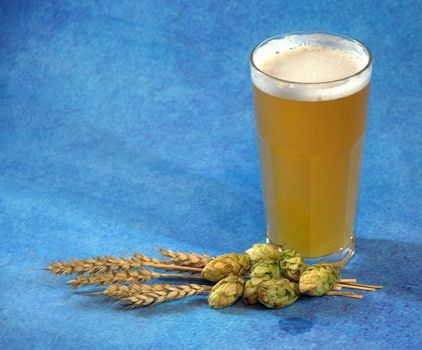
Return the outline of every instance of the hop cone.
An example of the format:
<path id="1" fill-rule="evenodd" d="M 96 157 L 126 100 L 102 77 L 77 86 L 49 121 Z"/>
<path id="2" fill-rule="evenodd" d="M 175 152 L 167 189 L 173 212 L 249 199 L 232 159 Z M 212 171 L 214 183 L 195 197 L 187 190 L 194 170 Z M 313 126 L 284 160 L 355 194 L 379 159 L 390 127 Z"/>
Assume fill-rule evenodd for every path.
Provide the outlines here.
<path id="1" fill-rule="evenodd" d="M 250 275 L 251 279 L 246 282 L 243 297 L 244 302 L 249 305 L 256 304 L 258 300 L 258 288 L 261 283 L 268 280 L 273 279 L 280 279 L 280 273 L 278 263 L 274 260 L 260 260 L 253 266 Z"/>
<path id="2" fill-rule="evenodd" d="M 280 257 L 279 264 L 281 271 L 282 275 L 290 280 L 295 282 L 299 281 L 300 277 L 302 273 L 306 268 L 303 257 L 293 249 L 289 249 L 282 252 Z"/>
<path id="3" fill-rule="evenodd" d="M 271 279 L 260 284 L 258 291 L 258 300 L 265 306 L 269 308 L 280 308 L 285 307 L 295 302 L 298 298 L 296 283 L 294 283 L 286 279 L 274 280 L 276 279 Z"/>
<path id="4" fill-rule="evenodd" d="M 340 274 L 334 265 L 327 263 L 323 262 L 318 264 L 313 265 L 307 268 L 302 274 L 299 281 L 299 287 L 300 293 L 305 294 L 312 296 L 321 296 L 332 290 L 337 281 L 340 279 Z"/>
<path id="5" fill-rule="evenodd" d="M 208 297 L 208 303 L 211 308 L 215 308 L 217 309 L 226 307 L 231 305 L 235 303 L 242 294 L 243 292 L 245 282 L 243 278 L 238 276 L 228 276 L 221 280 L 216 284 L 212 288 L 210 293 Z"/>
<path id="6" fill-rule="evenodd" d="M 270 279 L 268 276 L 266 276 L 262 278 L 258 277 L 252 277 L 251 279 L 247 280 L 244 287 L 243 296 L 243 300 L 245 304 L 250 305 L 256 304 L 258 301 L 258 289 L 261 284 L 262 283 Z"/>
<path id="7" fill-rule="evenodd" d="M 249 257 L 252 263 L 253 264 L 254 264 L 261 260 L 277 260 L 280 258 L 281 248 L 272 244 L 267 244 L 263 243 L 265 244 L 255 244 L 249 249 L 245 252 Z"/>
<path id="8" fill-rule="evenodd" d="M 250 275 L 251 277 L 255 277 L 269 279 L 279 279 L 280 277 L 280 272 L 279 267 L 277 262 L 273 260 L 261 260 L 253 266 Z"/>
<path id="9" fill-rule="evenodd" d="M 231 275 L 244 275 L 248 270 L 250 266 L 250 261 L 249 257 L 245 254 L 238 254 L 232 253 L 223 255 L 217 257 L 206 265 L 202 271 L 201 276 L 206 279 L 215 282 L 219 281 L 224 278 Z"/>

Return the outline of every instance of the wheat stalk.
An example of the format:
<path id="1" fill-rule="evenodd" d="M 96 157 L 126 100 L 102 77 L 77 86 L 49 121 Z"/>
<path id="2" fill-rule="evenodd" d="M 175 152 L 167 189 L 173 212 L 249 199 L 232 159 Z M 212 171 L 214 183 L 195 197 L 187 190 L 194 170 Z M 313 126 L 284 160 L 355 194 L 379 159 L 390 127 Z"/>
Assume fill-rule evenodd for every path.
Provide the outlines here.
<path id="1" fill-rule="evenodd" d="M 130 282 L 144 282 L 150 279 L 155 278 L 163 278 L 161 277 L 176 278 L 203 279 L 202 277 L 197 275 L 177 274 L 172 274 L 158 273 L 150 270 L 144 269 L 146 270 L 138 270 L 115 272 L 111 272 L 102 274 L 84 275 L 80 275 L 65 283 L 70 285 L 74 288 L 78 288 L 84 285 L 99 285 L 116 284 Z"/>
<path id="2" fill-rule="evenodd" d="M 99 257 L 88 259 L 74 259 L 69 262 L 52 262 L 47 269 L 54 274 L 64 274 L 68 275 L 72 274 L 93 273 L 104 273 L 114 271 L 127 271 L 133 269 L 145 267 L 152 267 L 172 271 L 182 271 L 187 272 L 200 273 L 202 269 L 191 267 L 174 265 L 172 261 L 166 260 L 160 260 L 148 257 L 137 253 L 136 256 L 129 258 L 117 258 L 113 256 Z"/>
<path id="3" fill-rule="evenodd" d="M 161 288 L 160 289 L 160 285 L 156 285 L 156 289 L 138 294 L 136 294 L 126 297 L 121 300 L 122 303 L 129 305 L 128 308 L 132 309 L 133 308 L 152 305 L 183 298 L 189 296 L 208 293 L 211 289 L 211 287 L 202 285 L 192 284 L 188 284 L 186 285 L 166 285 Z"/>
<path id="4" fill-rule="evenodd" d="M 175 263 L 179 265 L 201 268 L 205 267 L 210 261 L 214 259 L 214 258 L 206 254 L 189 253 L 181 252 L 175 252 L 171 250 L 167 250 L 160 247 L 160 252 L 163 256 L 168 257 Z"/>

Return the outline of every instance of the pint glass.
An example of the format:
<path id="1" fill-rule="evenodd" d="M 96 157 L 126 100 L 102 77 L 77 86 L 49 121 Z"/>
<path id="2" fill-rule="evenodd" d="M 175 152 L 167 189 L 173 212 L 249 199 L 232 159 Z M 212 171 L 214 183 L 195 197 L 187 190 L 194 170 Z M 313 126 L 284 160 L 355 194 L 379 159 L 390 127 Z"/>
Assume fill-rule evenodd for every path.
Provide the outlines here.
<path id="1" fill-rule="evenodd" d="M 291 33 L 270 38 L 258 45 L 251 53 L 251 71 L 253 87 L 267 227 L 267 241 L 288 248 L 293 248 L 309 261 L 326 260 L 342 265 L 354 254 L 355 227 L 361 160 L 364 141 L 367 107 L 372 64 L 370 51 L 362 44 L 348 37 L 325 33 Z"/>

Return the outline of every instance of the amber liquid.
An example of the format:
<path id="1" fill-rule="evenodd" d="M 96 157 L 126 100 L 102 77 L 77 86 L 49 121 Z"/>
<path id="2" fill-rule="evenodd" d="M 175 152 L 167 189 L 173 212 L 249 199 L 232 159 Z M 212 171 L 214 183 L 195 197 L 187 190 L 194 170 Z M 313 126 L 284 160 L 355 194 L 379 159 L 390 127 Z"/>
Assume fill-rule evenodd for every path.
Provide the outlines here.
<path id="1" fill-rule="evenodd" d="M 360 168 L 366 120 L 367 105 L 369 89 L 369 85 L 356 93 L 343 98 L 325 101 L 302 101 L 290 100 L 272 96 L 254 87 L 255 108 L 260 152 L 266 215 L 268 228 L 267 235 L 271 242 L 295 249 L 305 257 L 314 258 L 329 255 L 343 251 L 353 241 L 358 193 Z"/>

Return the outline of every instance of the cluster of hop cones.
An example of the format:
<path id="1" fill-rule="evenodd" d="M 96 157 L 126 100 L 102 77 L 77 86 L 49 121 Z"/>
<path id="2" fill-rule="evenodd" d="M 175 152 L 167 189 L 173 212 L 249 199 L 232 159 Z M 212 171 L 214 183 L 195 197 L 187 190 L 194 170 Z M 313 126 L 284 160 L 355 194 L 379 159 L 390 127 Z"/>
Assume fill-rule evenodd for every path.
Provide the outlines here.
<path id="1" fill-rule="evenodd" d="M 341 279 L 338 269 L 331 264 L 327 263 L 306 266 L 302 257 L 292 249 L 285 250 L 270 244 L 255 244 L 243 254 L 232 253 L 214 257 L 204 254 L 176 252 L 160 248 L 162 258 L 158 259 L 139 254 L 135 254 L 128 258 L 117 258 L 113 256 L 97 257 L 86 259 L 76 259 L 66 262 L 52 262 L 46 269 L 54 274 L 73 275 L 66 283 L 74 288 L 91 285 L 104 286 L 103 290 L 89 294 L 101 294 L 110 298 L 119 300 L 130 308 L 152 305 L 200 294 L 208 294 L 208 305 L 213 308 L 222 308 L 234 304 L 241 296 L 245 304 L 250 305 L 258 302 L 269 308 L 281 308 L 294 303 L 301 295 L 320 296 L 324 295 L 363 298 L 362 294 L 339 291 L 344 288 L 372 291 L 383 287 L 358 284 L 355 279 Z M 153 279 L 175 279 L 199 283 L 147 283 Z"/>

